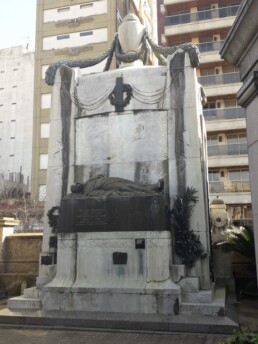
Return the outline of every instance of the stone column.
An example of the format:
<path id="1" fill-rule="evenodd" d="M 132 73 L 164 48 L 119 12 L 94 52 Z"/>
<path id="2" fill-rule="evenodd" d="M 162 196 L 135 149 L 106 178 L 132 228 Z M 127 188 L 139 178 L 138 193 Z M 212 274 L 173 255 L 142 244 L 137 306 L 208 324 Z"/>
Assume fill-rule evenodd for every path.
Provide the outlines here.
<path id="1" fill-rule="evenodd" d="M 53 207 L 60 206 L 60 201 L 63 196 L 67 194 L 71 184 L 74 183 L 74 157 L 75 159 L 74 148 L 75 134 L 74 119 L 77 109 L 72 101 L 69 90 L 73 90 L 75 86 L 75 72 L 70 68 L 64 65 L 59 68 L 56 75 L 55 82 L 53 87 L 50 120 L 50 133 L 48 155 L 49 159 L 47 175 L 47 192 L 45 204 L 44 225 L 44 230 L 42 252 L 40 259 L 39 276 L 37 279 L 37 286 L 40 287 L 48 282 L 52 279 L 55 272 L 54 266 L 56 253 L 50 248 L 49 241 L 53 229 L 49 227 L 47 212 Z"/>
<path id="2" fill-rule="evenodd" d="M 169 172 L 170 198 L 173 204 L 176 195 L 185 191 L 187 187 L 192 187 L 197 190 L 198 202 L 194 208 L 191 220 L 191 228 L 199 238 L 204 247 L 207 257 L 196 261 L 194 268 L 188 271 L 188 276 L 199 276 L 202 289 L 210 289 L 211 285 L 209 261 L 210 251 L 210 237 L 208 215 L 207 170 L 206 161 L 207 157 L 205 145 L 205 128 L 202 113 L 200 85 L 198 84 L 195 69 L 191 67 L 189 56 L 185 51 L 179 49 L 177 52 L 168 58 L 167 76 L 170 87 L 170 109 L 168 115 L 168 141 L 169 163 Z M 179 263 L 179 261 L 174 255 L 174 262 Z M 177 171 L 175 176 L 174 171 Z"/>

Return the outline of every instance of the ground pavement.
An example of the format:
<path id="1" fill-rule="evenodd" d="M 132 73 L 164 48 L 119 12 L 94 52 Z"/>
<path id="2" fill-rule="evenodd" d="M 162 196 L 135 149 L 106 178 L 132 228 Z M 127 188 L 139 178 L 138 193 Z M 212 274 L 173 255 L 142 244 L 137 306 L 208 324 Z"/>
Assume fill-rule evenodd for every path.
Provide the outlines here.
<path id="1" fill-rule="evenodd" d="M 226 336 L 222 335 L 184 334 L 168 334 L 136 333 L 112 332 L 114 333 L 106 332 L 82 331 L 74 331 L 43 329 L 0 329 L 0 344 L 77 344 L 139 344 L 137 343 L 144 344 L 216 344 L 223 339 L 229 338 Z"/>
<path id="2" fill-rule="evenodd" d="M 228 338 L 230 338 L 230 336 L 218 334 L 198 334 L 174 333 L 170 334 L 164 333 L 146 333 L 142 332 L 138 333 L 134 333 L 122 331 L 102 331 L 79 329 L 75 330 L 46 328 L 36 328 L 24 327 L 20 328 L 8 327 L 7 329 L 5 325 L 0 326 L 0 344 L 139 344 L 215 344 Z M 238 304 L 238 310 L 240 326 L 242 328 L 250 328 L 251 330 L 258 331 L 258 300 L 241 300 Z M 1 300 L 0 305 L 0 309 L 6 307 L 6 302 Z"/>

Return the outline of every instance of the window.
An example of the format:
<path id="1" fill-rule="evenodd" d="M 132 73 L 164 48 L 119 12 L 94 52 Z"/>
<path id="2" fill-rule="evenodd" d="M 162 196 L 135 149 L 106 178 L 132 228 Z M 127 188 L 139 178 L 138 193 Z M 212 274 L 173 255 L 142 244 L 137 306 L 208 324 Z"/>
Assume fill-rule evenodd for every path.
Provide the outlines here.
<path id="1" fill-rule="evenodd" d="M 249 177 L 249 171 L 247 170 L 229 170 L 229 180 L 232 181 L 236 181 L 249 182 L 250 178 Z"/>
<path id="2" fill-rule="evenodd" d="M 68 39 L 70 38 L 70 35 L 68 34 L 64 35 L 61 35 L 56 37 L 58 41 L 59 40 Z"/>
<path id="3" fill-rule="evenodd" d="M 39 201 L 45 201 L 46 197 L 46 185 L 40 185 L 39 188 Z"/>
<path id="4" fill-rule="evenodd" d="M 201 70 L 200 73 L 201 76 L 207 76 L 214 75 L 214 70 L 212 69 L 209 69 L 205 70 Z"/>
<path id="5" fill-rule="evenodd" d="M 40 169 L 42 170 L 46 170 L 48 166 L 48 154 L 40 154 Z"/>
<path id="6" fill-rule="evenodd" d="M 57 12 L 60 13 L 70 11 L 70 7 L 65 7 L 57 9 Z"/>
<path id="7" fill-rule="evenodd" d="M 246 134 L 231 134 L 227 135 L 227 143 L 232 144 L 246 143 L 247 141 L 247 139 Z"/>
<path id="8" fill-rule="evenodd" d="M 225 107 L 236 107 L 237 105 L 236 99 L 226 99 L 225 102 Z"/>
<path id="9" fill-rule="evenodd" d="M 87 31 L 86 32 L 82 32 L 81 31 L 80 36 L 86 36 L 93 35 L 93 31 Z"/>
<path id="10" fill-rule="evenodd" d="M 43 66 L 42 67 L 42 79 L 45 79 L 45 74 L 49 66 L 50 65 L 45 65 Z"/>
<path id="11" fill-rule="evenodd" d="M 217 135 L 211 135 L 213 136 L 208 136 L 207 139 L 207 145 L 210 146 L 217 145 L 218 142 Z"/>
<path id="12" fill-rule="evenodd" d="M 51 94 L 42 94 L 41 97 L 41 108 L 44 109 L 49 109 L 51 106 Z"/>
<path id="13" fill-rule="evenodd" d="M 220 175 L 219 171 L 209 171 L 209 181 L 212 182 L 219 182 L 220 180 Z"/>
<path id="14" fill-rule="evenodd" d="M 41 133 L 40 137 L 43 138 L 49 138 L 49 123 L 42 123 L 41 126 Z"/>
<path id="15" fill-rule="evenodd" d="M 247 138 L 245 133 L 241 134 L 230 134 L 225 137 L 227 137 L 228 151 L 230 155 L 235 155 L 246 154 L 248 153 L 247 142 Z"/>
<path id="16" fill-rule="evenodd" d="M 92 2 L 90 3 L 80 5 L 80 9 L 83 9 L 88 8 L 93 6 L 93 3 Z"/>

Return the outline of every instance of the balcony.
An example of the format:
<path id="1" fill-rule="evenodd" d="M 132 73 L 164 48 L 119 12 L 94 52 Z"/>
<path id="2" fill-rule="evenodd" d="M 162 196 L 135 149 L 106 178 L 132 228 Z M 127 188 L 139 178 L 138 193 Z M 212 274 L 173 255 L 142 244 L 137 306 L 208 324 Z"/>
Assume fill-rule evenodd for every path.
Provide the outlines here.
<path id="1" fill-rule="evenodd" d="M 211 41 L 209 42 L 205 42 L 197 44 L 198 50 L 199 48 L 200 53 L 212 52 L 216 51 L 220 51 L 221 48 L 224 42 L 225 41 Z"/>
<path id="2" fill-rule="evenodd" d="M 214 75 L 202 76 L 199 77 L 198 80 L 201 85 L 206 85 L 223 84 L 227 84 L 240 83 L 240 73 L 238 72 L 232 72 L 234 73 L 215 74 Z"/>
<path id="3" fill-rule="evenodd" d="M 173 37 L 179 35 L 188 35 L 194 33 L 207 31 L 214 30 L 220 30 L 229 29 L 232 25 L 234 21 L 235 16 L 240 5 L 233 5 L 231 6 L 223 7 L 215 9 L 209 9 L 201 11 L 193 12 L 188 12 L 169 16 L 165 17 L 164 35 L 162 37 L 162 42 L 166 41 L 166 37 Z"/>
<path id="4" fill-rule="evenodd" d="M 211 9 L 189 13 L 184 13 L 165 17 L 165 26 L 171 26 L 184 24 L 194 22 L 200 21 L 209 20 L 217 18 L 222 18 L 235 16 L 239 7 L 239 5 L 235 5 L 231 6 L 223 7 L 215 9 Z"/>
<path id="5" fill-rule="evenodd" d="M 245 109 L 241 107 L 227 107 L 225 108 L 204 109 L 203 111 L 203 114 L 205 118 L 206 121 L 216 120 L 227 119 L 235 119 L 246 118 L 245 111 Z"/>
<path id="6" fill-rule="evenodd" d="M 218 182 L 209 182 L 209 192 L 212 193 L 229 193 L 246 192 L 250 192 L 250 183 L 246 181 L 223 181 L 225 182 L 220 181 Z"/>
<path id="7" fill-rule="evenodd" d="M 247 147 L 247 143 L 237 143 L 235 144 L 229 144 L 223 145 L 225 144 L 217 145 L 212 145 L 207 147 L 208 150 L 208 154 L 209 158 L 210 156 L 229 155 L 240 155 L 247 154 L 248 152 Z"/>

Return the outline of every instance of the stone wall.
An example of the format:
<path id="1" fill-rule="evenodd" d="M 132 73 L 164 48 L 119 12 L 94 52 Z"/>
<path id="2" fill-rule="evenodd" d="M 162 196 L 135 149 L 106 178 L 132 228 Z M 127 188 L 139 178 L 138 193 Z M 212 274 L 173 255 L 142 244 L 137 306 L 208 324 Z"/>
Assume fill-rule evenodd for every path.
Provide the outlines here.
<path id="1" fill-rule="evenodd" d="M 2 255 L 1 262 L 2 270 L 0 274 L 0 289 L 4 291 L 4 294 L 13 295 L 19 295 L 24 288 L 35 285 L 36 277 L 38 274 L 39 258 L 39 254 L 41 250 L 42 242 L 42 233 L 23 233 L 21 234 L 13 234 L 5 236 L 2 246 Z"/>

